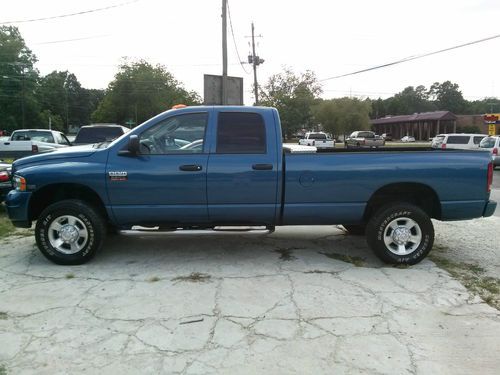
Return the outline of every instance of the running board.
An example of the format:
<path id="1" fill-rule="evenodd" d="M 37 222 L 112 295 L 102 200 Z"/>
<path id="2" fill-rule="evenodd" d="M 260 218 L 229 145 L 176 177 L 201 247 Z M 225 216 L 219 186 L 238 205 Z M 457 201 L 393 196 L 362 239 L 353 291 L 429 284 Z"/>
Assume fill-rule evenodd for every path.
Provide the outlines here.
<path id="1" fill-rule="evenodd" d="M 139 232 L 144 233 L 158 234 L 161 233 L 170 233 L 178 235 L 187 234 L 203 234 L 205 235 L 210 234 L 233 233 L 271 234 L 275 231 L 275 226 L 218 226 L 205 229 L 163 228 L 157 226 L 153 227 L 134 226 L 129 230 L 121 230 L 120 232 L 124 234 L 131 234 Z"/>

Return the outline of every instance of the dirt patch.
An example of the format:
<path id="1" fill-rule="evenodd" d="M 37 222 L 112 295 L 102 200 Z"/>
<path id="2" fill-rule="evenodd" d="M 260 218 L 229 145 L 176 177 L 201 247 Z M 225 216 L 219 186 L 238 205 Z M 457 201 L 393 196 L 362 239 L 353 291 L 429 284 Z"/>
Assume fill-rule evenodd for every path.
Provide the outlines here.
<path id="1" fill-rule="evenodd" d="M 350 263 L 357 267 L 364 267 L 366 264 L 365 259 L 364 259 L 360 257 L 336 253 L 330 253 L 320 252 L 318 253 L 326 256 L 332 259 L 339 260 L 345 262 Z"/>
<path id="2" fill-rule="evenodd" d="M 194 272 L 187 276 L 179 276 L 172 279 L 173 282 L 207 282 L 211 280 L 211 275 L 206 274 L 197 272 Z"/>

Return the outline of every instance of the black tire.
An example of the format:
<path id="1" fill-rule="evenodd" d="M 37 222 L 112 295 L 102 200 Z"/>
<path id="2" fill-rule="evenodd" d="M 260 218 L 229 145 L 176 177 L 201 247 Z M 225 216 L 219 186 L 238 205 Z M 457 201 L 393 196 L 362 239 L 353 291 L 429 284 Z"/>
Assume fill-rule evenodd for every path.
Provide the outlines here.
<path id="1" fill-rule="evenodd" d="M 57 264 L 64 265 L 79 265 L 88 262 L 102 246 L 106 233 L 106 225 L 98 210 L 83 201 L 77 200 L 65 200 L 53 204 L 47 207 L 40 215 L 37 221 L 35 229 L 35 234 L 37 246 L 46 258 Z M 68 236 L 75 232 L 78 240 L 67 243 L 63 241 L 63 236 L 62 231 L 58 231 L 54 229 L 54 225 L 71 226 Z M 57 249 L 57 241 L 62 242 Z M 71 219 L 75 225 L 69 225 Z M 83 232 L 85 236 L 79 235 Z M 74 244 L 76 250 L 72 249 Z"/>
<path id="2" fill-rule="evenodd" d="M 368 223 L 366 230 L 367 242 L 376 255 L 384 262 L 392 264 L 405 264 L 412 265 L 417 263 L 424 259 L 432 248 L 434 240 L 434 230 L 432 222 L 430 218 L 423 210 L 416 206 L 408 203 L 401 202 L 386 205 L 379 209 L 371 218 Z M 402 241 L 407 240 L 404 244 L 398 244 L 394 238 Z M 417 239 L 420 234 L 420 241 L 411 242 L 413 238 Z M 393 232 L 395 225 L 400 232 Z M 394 241 L 391 244 L 387 245 L 386 242 Z M 406 236 L 410 236 L 410 241 Z M 403 228 L 412 228 L 407 230 Z M 401 233 L 401 237 L 397 235 Z"/>
<path id="3" fill-rule="evenodd" d="M 343 225 L 344 229 L 345 228 L 349 235 L 359 236 L 364 235 L 365 235 L 366 230 L 366 226 L 364 225 Z"/>

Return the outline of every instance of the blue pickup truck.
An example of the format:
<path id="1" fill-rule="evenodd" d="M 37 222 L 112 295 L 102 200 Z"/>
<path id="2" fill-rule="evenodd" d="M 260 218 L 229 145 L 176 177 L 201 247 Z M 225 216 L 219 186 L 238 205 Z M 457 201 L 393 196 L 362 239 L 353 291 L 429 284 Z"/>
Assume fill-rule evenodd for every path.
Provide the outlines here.
<path id="1" fill-rule="evenodd" d="M 459 220 L 491 216 L 497 204 L 489 200 L 493 169 L 489 152 L 421 149 L 334 150 L 328 153 L 295 153 L 283 146 L 279 114 L 275 109 L 260 107 L 199 107 L 169 110 L 151 119 L 110 143 L 74 147 L 18 160 L 13 165 L 13 189 L 7 196 L 6 204 L 11 221 L 18 227 L 29 227 L 36 220 L 35 236 L 38 247 L 47 258 L 58 264 L 83 264 L 96 254 L 109 230 L 129 229 L 133 226 L 157 226 L 164 230 L 209 229 L 218 226 L 264 226 L 271 230 L 281 225 L 343 225 L 351 234 L 366 234 L 368 244 L 381 259 L 390 263 L 415 264 L 424 258 L 433 247 L 434 231 L 431 218 L 439 220 Z"/>

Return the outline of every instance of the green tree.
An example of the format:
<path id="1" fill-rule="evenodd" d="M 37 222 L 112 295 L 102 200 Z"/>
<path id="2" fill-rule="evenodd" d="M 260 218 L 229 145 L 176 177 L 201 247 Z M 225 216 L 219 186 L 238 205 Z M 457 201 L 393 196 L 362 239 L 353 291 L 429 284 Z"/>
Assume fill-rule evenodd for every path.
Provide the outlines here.
<path id="1" fill-rule="evenodd" d="M 326 131 L 336 136 L 342 134 L 349 134 L 354 131 L 359 130 L 364 130 L 369 129 L 370 125 L 369 116 L 371 109 L 371 102 L 366 100 L 362 101 L 356 98 L 351 98 L 345 97 L 343 98 L 324 100 L 314 107 L 314 117 L 315 121 L 321 124 Z"/>
<path id="2" fill-rule="evenodd" d="M 267 106 L 274 107 L 279 110 L 283 133 L 286 138 L 291 138 L 295 132 L 302 128 L 310 128 L 313 122 L 312 106 L 317 102 L 318 97 L 322 91 L 321 87 L 314 73 L 310 71 L 297 75 L 289 69 L 285 67 L 284 72 L 272 75 L 264 86 L 260 88 L 261 104 Z"/>
<path id="3" fill-rule="evenodd" d="M 428 93 L 430 98 L 433 100 L 438 110 L 445 110 L 453 112 L 455 114 L 465 114 L 467 107 L 467 101 L 463 97 L 462 93 L 459 89 L 459 85 L 446 80 L 445 82 L 441 83 L 435 82 L 430 88 Z"/>
<path id="4" fill-rule="evenodd" d="M 38 78 L 38 71 L 34 68 L 34 64 L 37 60 L 36 57 L 26 45 L 18 29 L 12 26 L 0 26 L 0 129 L 5 129 L 12 130 L 18 128 L 36 126 L 39 120 L 39 110 L 37 101 L 34 94 Z"/>
<path id="5" fill-rule="evenodd" d="M 64 123 L 63 119 L 58 115 L 53 113 L 50 110 L 46 109 L 40 113 L 40 124 L 37 128 L 48 128 L 49 126 L 49 121 L 51 125 L 51 129 L 56 130 L 63 131 L 65 130 Z"/>
<path id="6" fill-rule="evenodd" d="M 97 107 L 99 101 L 104 97 L 104 90 L 88 90 L 82 87 L 77 78 L 74 74 L 67 71 L 54 71 L 49 74 L 41 78 L 37 91 L 37 97 L 43 111 L 49 110 L 52 114 L 59 116 L 63 121 L 64 127 L 67 131 L 69 125 L 79 126 L 84 125 L 89 123 L 91 114 Z"/>
<path id="7" fill-rule="evenodd" d="M 153 66 L 145 61 L 141 61 L 122 65 L 114 79 L 109 85 L 104 97 L 93 114 L 92 119 L 96 122 L 110 122 L 124 124 L 129 121 L 140 123 L 170 108 L 176 104 L 184 104 L 189 105 L 198 104 L 202 101 L 198 94 L 185 90 L 181 83 L 174 78 L 172 74 L 168 72 L 164 66 L 160 65 Z"/>

